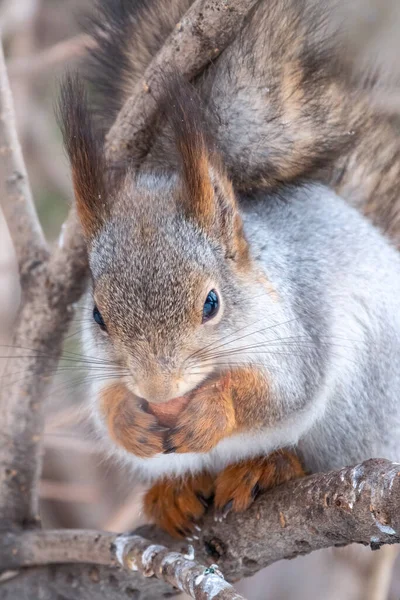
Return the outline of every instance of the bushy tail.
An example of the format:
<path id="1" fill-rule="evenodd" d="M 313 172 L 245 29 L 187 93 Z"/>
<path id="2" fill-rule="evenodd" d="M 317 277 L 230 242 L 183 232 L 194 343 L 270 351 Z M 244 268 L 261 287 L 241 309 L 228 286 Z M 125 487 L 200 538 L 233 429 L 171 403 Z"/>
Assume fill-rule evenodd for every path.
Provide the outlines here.
<path id="1" fill-rule="evenodd" d="M 182 16 L 194 0 L 97 0 L 94 16 L 87 20 L 86 29 L 95 42 L 95 46 L 89 50 L 89 54 L 84 64 L 83 70 L 90 85 L 91 104 L 103 131 L 107 131 L 115 119 L 116 115 L 125 101 L 131 94 L 135 86 L 153 57 L 159 50 Z"/>

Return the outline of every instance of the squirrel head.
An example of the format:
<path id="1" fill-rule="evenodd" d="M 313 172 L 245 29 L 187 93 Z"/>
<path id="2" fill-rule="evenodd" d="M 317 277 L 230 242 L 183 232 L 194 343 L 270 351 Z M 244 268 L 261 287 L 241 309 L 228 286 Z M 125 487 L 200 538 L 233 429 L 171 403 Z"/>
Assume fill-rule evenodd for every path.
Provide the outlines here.
<path id="1" fill-rule="evenodd" d="M 106 354 L 120 365 L 124 383 L 137 396 L 154 403 L 161 403 L 186 394 L 212 373 L 226 365 L 215 360 L 213 348 L 223 343 L 225 337 L 248 322 L 250 303 L 247 282 L 260 276 L 251 259 L 233 189 L 217 155 L 205 132 L 193 90 L 184 83 L 173 96 L 169 120 L 177 151 L 177 167 L 171 170 L 119 169 L 116 177 L 108 177 L 102 144 L 96 136 L 86 104 L 83 85 L 69 77 L 64 84 L 61 99 L 61 120 L 65 143 L 71 164 L 77 210 L 87 244 L 93 289 L 93 323 L 97 342 L 104 345 Z"/>

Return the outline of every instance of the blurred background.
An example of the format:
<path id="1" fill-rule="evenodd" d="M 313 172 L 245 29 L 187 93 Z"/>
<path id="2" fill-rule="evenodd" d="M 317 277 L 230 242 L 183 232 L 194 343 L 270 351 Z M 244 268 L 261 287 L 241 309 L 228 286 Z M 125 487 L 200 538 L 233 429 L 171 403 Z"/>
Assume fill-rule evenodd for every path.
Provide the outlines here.
<path id="1" fill-rule="evenodd" d="M 14 96 L 18 129 L 39 215 L 48 238 L 56 243 L 72 197 L 67 161 L 63 151 L 53 109 L 59 78 L 66 67 L 73 67 L 84 53 L 87 40 L 79 25 L 81 15 L 93 10 L 93 0 L 0 0 L 0 27 L 4 41 L 11 85 Z M 92 435 L 85 408 L 85 374 L 80 370 L 70 370 L 67 354 L 47 392 L 44 468 L 40 491 L 42 519 L 45 527 L 92 528 L 115 531 L 129 530 L 143 522 L 140 510 L 142 487 L 132 476 L 113 464 L 103 456 Z M 400 600 L 400 563 L 395 546 L 373 553 L 367 548 L 353 547 L 334 549 L 275 564 L 252 578 L 238 584 L 238 589 L 250 600 L 298 600 L 320 598 L 327 600 Z M 363 73 L 366 67 L 379 70 L 387 89 L 376 97 L 383 110 L 398 111 L 400 107 L 400 0 L 354 0 L 350 3 L 335 0 L 334 18 L 346 23 L 352 59 L 356 72 Z M 0 372 L 4 364 L 10 335 L 19 300 L 19 289 L 13 248 L 0 211 Z M 88 316 L 83 310 L 77 310 L 77 317 L 66 340 L 66 352 L 80 353 L 79 331 L 87 325 Z M 10 378 L 0 377 L 0 386 L 10 385 Z M 12 379 L 18 380 L 17 367 Z"/>

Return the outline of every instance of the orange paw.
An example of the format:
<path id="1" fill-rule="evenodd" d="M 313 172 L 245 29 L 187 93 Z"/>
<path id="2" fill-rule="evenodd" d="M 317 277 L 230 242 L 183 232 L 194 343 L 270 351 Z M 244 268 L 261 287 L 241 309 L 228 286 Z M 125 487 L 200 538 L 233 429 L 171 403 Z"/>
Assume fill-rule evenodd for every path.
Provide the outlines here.
<path id="1" fill-rule="evenodd" d="M 151 487 L 144 497 L 144 511 L 147 517 L 171 535 L 178 538 L 190 535 L 195 526 L 195 522 L 202 517 L 212 498 L 214 486 L 214 480 L 207 472 L 182 478 L 172 479 L 164 478 Z"/>
<path id="2" fill-rule="evenodd" d="M 114 421 L 114 440 L 121 445 L 129 452 L 139 457 L 149 458 L 163 452 L 163 441 L 166 429 L 163 427 L 159 426 L 157 418 L 152 415 L 140 410 L 133 412 L 129 412 L 129 416 L 122 411 L 117 414 Z"/>
<path id="3" fill-rule="evenodd" d="M 222 516 L 226 516 L 230 511 L 240 512 L 244 511 L 251 505 L 258 493 L 275 487 L 285 482 L 306 475 L 297 456 L 293 453 L 286 450 L 279 450 L 264 458 L 249 459 L 227 467 L 217 476 L 215 484 L 215 508 Z"/>
<path id="4" fill-rule="evenodd" d="M 234 431 L 236 424 L 235 412 L 231 398 L 229 387 L 229 375 L 222 379 L 209 381 L 203 387 L 195 391 L 187 406 L 178 417 L 175 427 L 171 430 L 165 441 L 164 448 L 165 453 L 175 453 L 195 452 L 202 453 L 210 451 L 220 441 Z"/>
<path id="5" fill-rule="evenodd" d="M 135 397 L 122 385 L 113 385 L 103 392 L 102 401 L 102 410 L 106 420 L 110 436 L 115 442 L 129 452 L 139 457 L 148 458 L 163 452 L 163 444 L 166 428 L 159 425 L 157 418 L 145 409 L 145 404 L 141 405 Z"/>

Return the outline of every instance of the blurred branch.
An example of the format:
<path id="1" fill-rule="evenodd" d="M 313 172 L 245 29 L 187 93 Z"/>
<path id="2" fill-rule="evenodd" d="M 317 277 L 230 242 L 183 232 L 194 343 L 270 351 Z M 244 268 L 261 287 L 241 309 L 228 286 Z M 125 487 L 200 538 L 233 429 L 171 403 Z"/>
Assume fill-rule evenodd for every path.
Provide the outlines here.
<path id="1" fill-rule="evenodd" d="M 378 555 L 373 563 L 369 576 L 366 582 L 365 593 L 365 600 L 386 600 L 389 598 L 393 567 L 399 553 L 399 546 L 385 546 Z"/>
<path id="2" fill-rule="evenodd" d="M 3 39 L 12 33 L 24 27 L 32 21 L 40 5 L 40 0 L 3 0 L 3 1 L 0 7 L 0 34 Z"/>
<path id="3" fill-rule="evenodd" d="M 238 30 L 244 18 L 258 0 L 196 0 L 192 5 L 167 39 L 163 46 L 145 71 L 142 81 L 138 83 L 132 95 L 121 109 L 114 124 L 107 135 L 106 149 L 111 160 L 116 160 L 128 154 L 132 161 L 140 163 L 148 151 L 154 125 L 163 91 L 162 83 L 168 75 L 177 71 L 190 79 L 199 73 L 207 64 L 221 53 Z"/>
<path id="4" fill-rule="evenodd" d="M 15 116 L 10 88 L 1 43 L 0 46 L 0 153 L 1 157 L 0 168 L 0 201 L 13 242 L 19 265 L 20 272 L 24 272 L 29 263 L 46 258 L 48 254 L 45 239 L 36 213 L 22 153 L 16 130 Z"/>
<path id="5" fill-rule="evenodd" d="M 102 528 L 107 531 L 114 531 L 119 532 L 127 530 L 131 530 L 138 525 L 141 514 L 142 498 L 145 489 L 135 485 L 134 491 L 125 498 L 123 503 L 108 520 L 104 523 Z"/>
<path id="6" fill-rule="evenodd" d="M 89 35 L 85 34 L 79 34 L 71 38 L 60 42 L 39 52 L 33 56 L 29 56 L 10 60 L 7 65 L 10 78 L 25 77 L 30 77 L 35 76 L 60 65 L 64 67 L 69 62 L 77 59 L 84 55 L 89 48 L 93 47 L 95 43 Z"/>
<path id="7" fill-rule="evenodd" d="M 98 489 L 94 486 L 90 484 L 81 484 L 77 483 L 52 481 L 41 479 L 39 487 L 39 494 L 42 499 L 57 501 L 58 502 L 94 505 L 100 500 L 100 494 Z"/>

